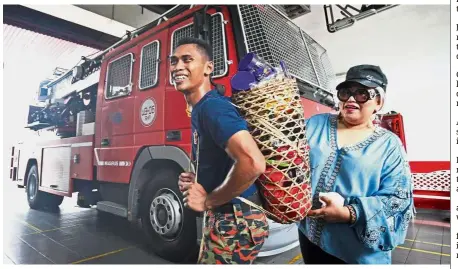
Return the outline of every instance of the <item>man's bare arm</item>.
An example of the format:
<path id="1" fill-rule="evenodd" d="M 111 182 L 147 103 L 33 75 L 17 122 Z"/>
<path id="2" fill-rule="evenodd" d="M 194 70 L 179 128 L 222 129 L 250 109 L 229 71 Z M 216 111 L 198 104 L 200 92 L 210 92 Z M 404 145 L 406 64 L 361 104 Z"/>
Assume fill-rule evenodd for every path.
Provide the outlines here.
<path id="1" fill-rule="evenodd" d="M 228 174 L 224 182 L 207 196 L 206 205 L 209 208 L 213 208 L 219 206 L 228 202 L 242 193 L 265 171 L 265 159 L 260 151 L 251 135 L 246 131 L 239 131 L 228 140 L 226 151 L 228 154 L 235 162 L 233 167 Z"/>

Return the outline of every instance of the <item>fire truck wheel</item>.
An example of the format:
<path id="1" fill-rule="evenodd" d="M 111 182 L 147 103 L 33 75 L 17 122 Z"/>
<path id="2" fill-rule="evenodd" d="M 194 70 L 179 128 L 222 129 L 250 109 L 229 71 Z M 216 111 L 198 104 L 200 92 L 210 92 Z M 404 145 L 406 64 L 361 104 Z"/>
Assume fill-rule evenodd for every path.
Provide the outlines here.
<path id="1" fill-rule="evenodd" d="M 51 207 L 57 207 L 61 205 L 63 201 L 64 197 L 48 193 L 45 193 L 47 197 L 46 198 L 46 206 Z"/>
<path id="2" fill-rule="evenodd" d="M 157 171 L 145 190 L 141 206 L 141 216 L 142 226 L 153 250 L 156 254 L 170 261 L 180 263 L 189 263 L 194 257 L 197 247 L 197 238 L 196 215 L 193 211 L 183 207 L 183 197 L 178 187 L 178 180 L 179 172 L 171 169 Z"/>
<path id="3" fill-rule="evenodd" d="M 33 209 L 39 209 L 47 205 L 49 200 L 51 200 L 48 194 L 44 192 L 38 190 L 39 185 L 38 180 L 38 170 L 36 165 L 32 165 L 32 166 L 29 170 L 27 177 L 27 196 L 29 207 Z"/>
<path id="4" fill-rule="evenodd" d="M 84 195 L 80 192 L 79 191 L 77 198 L 77 204 L 79 207 L 86 208 L 90 208 L 91 206 L 91 205 Z"/>

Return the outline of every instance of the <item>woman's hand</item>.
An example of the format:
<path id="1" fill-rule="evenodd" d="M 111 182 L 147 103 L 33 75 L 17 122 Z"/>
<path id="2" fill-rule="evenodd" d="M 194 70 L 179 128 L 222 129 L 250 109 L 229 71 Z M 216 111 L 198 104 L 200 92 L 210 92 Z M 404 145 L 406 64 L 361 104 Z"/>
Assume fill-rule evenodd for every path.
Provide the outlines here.
<path id="1" fill-rule="evenodd" d="M 337 205 L 330 199 L 328 197 L 322 196 L 324 197 L 319 198 L 326 203 L 326 206 L 320 209 L 312 210 L 308 211 L 307 217 L 316 218 L 323 218 L 326 222 L 345 223 L 349 223 L 351 218 L 349 209 L 343 206 Z"/>

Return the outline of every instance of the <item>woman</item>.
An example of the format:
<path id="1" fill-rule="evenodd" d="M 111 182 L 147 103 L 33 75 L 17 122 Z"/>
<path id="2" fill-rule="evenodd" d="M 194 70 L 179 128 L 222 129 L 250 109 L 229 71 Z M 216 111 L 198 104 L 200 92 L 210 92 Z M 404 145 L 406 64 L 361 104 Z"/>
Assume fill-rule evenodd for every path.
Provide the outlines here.
<path id="1" fill-rule="evenodd" d="M 372 125 L 372 117 L 383 105 L 387 82 L 386 77 L 377 66 L 361 65 L 350 68 L 345 81 L 337 86 L 337 96 L 339 100 L 339 115 L 321 114 L 312 117 L 306 121 L 306 134 L 311 150 L 313 206 L 307 217 L 299 224 L 299 237 L 303 259 L 306 264 L 334 264 L 338 263 L 391 264 L 391 250 L 404 241 L 409 223 L 412 217 L 413 197 L 410 170 L 404 149 L 398 137 L 390 131 Z M 344 202 L 339 204 L 338 200 L 319 196 L 320 194 L 333 192 L 343 197 Z"/>

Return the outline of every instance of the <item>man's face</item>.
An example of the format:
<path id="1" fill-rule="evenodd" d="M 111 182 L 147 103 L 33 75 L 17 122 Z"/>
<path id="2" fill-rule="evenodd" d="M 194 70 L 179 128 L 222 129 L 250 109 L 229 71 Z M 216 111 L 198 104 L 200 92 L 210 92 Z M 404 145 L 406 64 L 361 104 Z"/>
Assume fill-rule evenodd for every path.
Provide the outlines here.
<path id="1" fill-rule="evenodd" d="M 176 48 L 173 54 L 170 58 L 170 71 L 172 76 L 172 80 L 175 84 L 176 89 L 181 92 L 189 92 L 198 88 L 206 81 L 213 70 L 213 64 L 203 52 L 201 52 L 195 44 L 186 44 Z"/>

